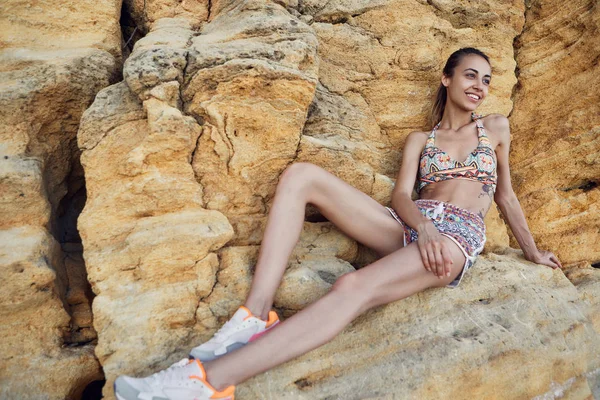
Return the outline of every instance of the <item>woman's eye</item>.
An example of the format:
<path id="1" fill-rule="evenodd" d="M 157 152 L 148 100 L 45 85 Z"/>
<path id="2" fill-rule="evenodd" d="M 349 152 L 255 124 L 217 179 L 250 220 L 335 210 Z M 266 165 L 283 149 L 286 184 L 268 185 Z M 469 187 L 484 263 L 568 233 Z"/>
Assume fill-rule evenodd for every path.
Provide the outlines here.
<path id="1" fill-rule="evenodd" d="M 489 85 L 490 84 L 490 80 L 484 80 L 484 82 L 483 80 L 484 84 Z"/>
<path id="2" fill-rule="evenodd" d="M 468 76 L 466 77 L 473 78 L 475 77 L 475 75 L 471 73 L 466 75 Z"/>

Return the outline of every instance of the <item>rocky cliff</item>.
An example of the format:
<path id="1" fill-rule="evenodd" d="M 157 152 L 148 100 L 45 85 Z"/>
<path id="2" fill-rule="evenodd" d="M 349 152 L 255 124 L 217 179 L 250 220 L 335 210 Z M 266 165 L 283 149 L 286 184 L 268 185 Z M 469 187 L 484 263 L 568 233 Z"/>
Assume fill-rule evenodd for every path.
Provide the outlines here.
<path id="1" fill-rule="evenodd" d="M 103 378 L 103 374 L 94 352 L 96 333 L 92 325 L 91 302 L 93 294 L 87 281 L 80 240 L 76 228 L 76 219 L 85 201 L 84 174 L 80 164 L 76 137 L 82 112 L 92 103 L 97 92 L 118 80 L 121 58 L 119 18 L 120 2 L 116 0 L 98 2 L 84 0 L 69 8 L 56 1 L 37 1 L 7 0 L 0 4 L 0 275 L 2 282 L 0 293 L 0 399 L 78 398 L 89 383 Z"/>
<path id="2" fill-rule="evenodd" d="M 281 171 L 296 160 L 316 163 L 387 205 L 408 132 L 427 127 L 427 114 L 445 58 L 458 47 L 477 46 L 492 58 L 493 88 L 480 112 L 510 115 L 513 140 L 511 152 L 513 182 L 538 246 L 555 251 L 566 266 L 564 272 L 526 262 L 494 207 L 487 217 L 488 238 L 485 254 L 456 290 L 432 289 L 365 314 L 329 344 L 239 386 L 237 399 L 273 396 L 289 399 L 342 398 L 586 398 L 600 397 L 600 303 L 599 240 L 600 88 L 594 78 L 598 71 L 600 11 L 594 0 L 560 1 L 333 0 L 281 1 L 254 0 L 82 2 L 72 10 L 53 1 L 7 0 L 0 7 L 0 118 L 0 214 L 0 273 L 5 283 L 0 291 L 1 341 L 0 398 L 79 398 L 87 383 L 105 378 L 104 397 L 113 398 L 112 383 L 119 374 L 145 375 L 163 368 L 187 354 L 190 347 L 206 339 L 235 310 L 247 292 L 271 201 Z M 274 302 L 284 316 L 294 313 L 326 292 L 338 276 L 370 262 L 372 255 L 308 207 L 304 228 Z"/>

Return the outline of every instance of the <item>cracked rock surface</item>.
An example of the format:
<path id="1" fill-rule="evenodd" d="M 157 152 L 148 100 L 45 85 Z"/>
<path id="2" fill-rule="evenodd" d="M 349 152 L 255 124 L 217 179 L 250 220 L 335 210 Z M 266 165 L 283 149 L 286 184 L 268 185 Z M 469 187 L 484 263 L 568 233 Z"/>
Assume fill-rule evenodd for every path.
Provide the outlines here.
<path id="1" fill-rule="evenodd" d="M 109 0 L 98 3 L 86 0 L 78 1 L 76 8 L 54 0 L 35 1 L 8 0 L 0 2 L 0 280 L 0 399 L 77 399 L 90 382 L 103 379 L 101 367 L 94 354 L 95 331 L 92 326 L 91 302 L 92 296 L 75 229 L 66 226 L 75 223 L 67 204 L 80 204 L 83 178 L 76 139 L 80 117 L 100 89 L 116 81 L 121 60 L 119 17 L 120 2 Z"/>
<path id="2" fill-rule="evenodd" d="M 260 226 L 264 222 L 268 198 L 272 195 L 279 174 L 293 161 L 317 80 L 316 39 L 310 28 L 289 14 L 283 7 L 266 1 L 242 2 L 196 32 L 185 18 L 161 18 L 153 24 L 150 33 L 138 42 L 124 65 L 123 82 L 102 90 L 82 118 L 78 139 L 82 152 L 81 162 L 86 173 L 87 201 L 79 221 L 89 279 L 96 296 L 93 311 L 99 337 L 96 352 L 108 380 L 103 394 L 110 398 L 115 377 L 124 373 L 145 374 L 178 358 L 194 344 L 207 338 L 232 308 L 215 305 L 215 294 L 232 289 L 224 280 L 216 281 L 226 268 L 222 262 L 234 248 L 222 248 L 234 235 L 238 215 L 243 226 Z M 331 254 L 331 267 L 301 264 L 287 276 L 290 283 L 312 277 L 306 288 L 311 297 L 288 296 L 290 301 L 280 301 L 282 308 L 296 309 L 331 286 L 332 279 L 351 270 L 357 246 L 352 242 L 353 252 L 345 252 L 346 262 Z M 237 234 L 237 242 L 249 242 L 253 239 Z M 243 260 L 233 258 L 237 268 L 243 265 Z"/>
<path id="3" fill-rule="evenodd" d="M 463 279 L 464 291 L 428 289 L 408 298 L 371 311 L 360 317 L 329 343 L 277 368 L 255 377 L 238 387 L 235 398 L 250 399 L 272 396 L 285 399 L 365 398 L 432 399 L 464 399 L 500 397 L 530 399 L 545 394 L 547 399 L 560 391 L 571 398 L 586 399 L 598 394 L 598 380 L 600 376 L 600 336 L 597 329 L 598 299 L 594 294 L 592 304 L 582 300 L 582 292 L 561 273 L 523 261 L 517 250 L 508 250 L 501 255 L 491 254 L 482 257 L 471 274 Z M 598 290 L 598 272 L 583 266 L 579 274 L 589 285 L 585 291 L 588 297 L 592 290 Z"/>
<path id="4" fill-rule="evenodd" d="M 38 51 L 45 28 L 27 28 L 37 59 L 21 49 L 16 35 L 3 33 L 2 43 L 13 43 L 0 64 L 0 82 L 10 95 L 0 95 L 8 128 L 0 132 L 3 169 L 0 183 L 3 221 L 0 237 L 13 242 L 0 253 L 3 278 L 17 285 L 0 292 L 1 332 L 17 325 L 11 344 L 32 326 L 17 353 L 2 353 L 2 391 L 23 399 L 15 382 L 24 379 L 14 368 L 39 337 L 52 337 L 44 343 L 44 359 L 70 359 L 73 364 L 46 362 L 64 375 L 40 368 L 28 389 L 32 399 L 62 376 L 61 389 L 47 398 L 70 398 L 101 364 L 105 376 L 104 397 L 113 400 L 112 383 L 118 375 L 144 376 L 167 367 L 212 335 L 243 301 L 248 291 L 278 179 L 288 165 L 300 161 L 316 163 L 387 206 L 408 133 L 428 127 L 427 115 L 445 58 L 459 47 L 476 46 L 491 56 L 493 87 L 480 112 L 511 114 L 513 181 L 539 247 L 555 251 L 568 266 L 563 272 L 524 261 L 521 253 L 511 248 L 507 229 L 494 206 L 488 215 L 486 253 L 464 278 L 459 289 L 431 289 L 362 315 L 327 345 L 239 385 L 235 398 L 332 399 L 392 398 L 396 399 L 557 398 L 587 399 L 600 396 L 600 308 L 597 239 L 598 202 L 597 165 L 598 86 L 592 78 L 597 70 L 599 8 L 590 0 L 558 1 L 348 0 L 124 0 L 123 9 L 141 37 L 122 64 L 122 82 L 110 85 L 121 63 L 118 42 L 106 37 L 118 20 L 118 5 L 99 13 L 105 24 L 86 14 L 86 26 L 98 26 L 86 51 L 73 56 L 74 39 L 66 40 L 58 58 Z M 285 319 L 326 293 L 338 277 L 372 261 L 375 255 L 325 221 L 316 208 L 309 206 L 300 239 L 291 256 L 273 305 Z M 81 274 L 82 257 L 69 252 L 81 245 L 58 246 L 51 234 L 61 202 L 74 190 L 67 182 L 81 171 L 71 153 L 80 151 L 87 198 L 78 221 L 87 276 Z M 56 333 L 67 325 L 81 327 L 72 337 L 90 339 L 89 293 L 80 284 L 87 279 L 93 291 L 93 327 L 99 336 L 94 350 L 60 349 L 64 337 Z M 8 27 L 25 26 L 25 16 L 41 12 L 25 1 L 9 0 L 5 19 Z M 22 325 L 22 315 L 41 317 L 39 324 Z M 89 364 L 79 375 L 70 366 L 82 360 Z M 66 104 L 80 110 L 57 119 Z M 65 131 L 74 134 L 55 141 Z"/>
<path id="5" fill-rule="evenodd" d="M 516 42 L 516 56 L 519 67 L 519 84 L 515 91 L 515 109 L 510 117 L 514 138 L 512 156 L 516 192 L 526 212 L 528 223 L 539 247 L 552 248 L 563 262 L 572 263 L 587 261 L 597 264 L 600 260 L 600 135 L 600 83 L 596 77 L 600 72 L 600 44 L 596 37 L 600 32 L 600 7 L 596 1 L 579 0 L 563 4 L 546 1 L 533 2 L 527 10 L 524 30 Z"/>

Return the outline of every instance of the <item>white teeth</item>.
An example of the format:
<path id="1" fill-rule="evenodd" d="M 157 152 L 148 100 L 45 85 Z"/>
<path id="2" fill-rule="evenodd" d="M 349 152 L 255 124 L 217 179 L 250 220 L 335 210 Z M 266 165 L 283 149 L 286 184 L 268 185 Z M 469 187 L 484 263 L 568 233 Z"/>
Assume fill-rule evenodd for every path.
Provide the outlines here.
<path id="1" fill-rule="evenodd" d="M 479 100 L 479 96 L 472 94 L 467 94 L 467 96 L 476 100 Z"/>

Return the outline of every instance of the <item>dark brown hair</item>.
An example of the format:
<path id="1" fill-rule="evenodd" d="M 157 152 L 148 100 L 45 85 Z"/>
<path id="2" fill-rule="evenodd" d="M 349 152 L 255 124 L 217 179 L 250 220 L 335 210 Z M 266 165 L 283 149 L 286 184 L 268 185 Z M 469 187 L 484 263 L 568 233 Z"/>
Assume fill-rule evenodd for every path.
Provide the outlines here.
<path id="1" fill-rule="evenodd" d="M 449 57 L 444 67 L 443 72 L 444 75 L 449 77 L 453 76 L 454 71 L 456 67 L 466 55 L 477 55 L 483 57 L 490 65 L 489 57 L 481 51 L 475 48 L 469 47 L 462 48 L 452 53 Z M 441 82 L 436 92 L 435 100 L 431 112 L 431 120 L 432 126 L 436 124 L 442 119 L 447 99 L 447 89 Z"/>

